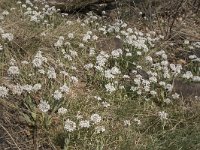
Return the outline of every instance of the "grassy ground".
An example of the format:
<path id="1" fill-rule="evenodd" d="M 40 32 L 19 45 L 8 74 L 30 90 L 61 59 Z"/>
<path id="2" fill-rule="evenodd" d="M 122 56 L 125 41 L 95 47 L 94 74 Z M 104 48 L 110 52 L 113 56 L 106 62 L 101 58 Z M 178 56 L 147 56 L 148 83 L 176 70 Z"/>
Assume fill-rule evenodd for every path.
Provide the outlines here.
<path id="1" fill-rule="evenodd" d="M 200 149 L 200 92 L 200 73 L 199 62 L 200 57 L 199 28 L 199 20 L 198 13 L 175 22 L 171 35 L 164 35 L 165 23 L 160 24 L 161 18 L 154 21 L 154 29 L 150 30 L 151 27 L 145 19 L 141 17 L 139 11 L 137 17 L 131 19 L 122 13 L 124 20 L 115 20 L 114 16 L 101 17 L 91 13 L 79 18 L 79 15 L 68 15 L 58 13 L 55 8 L 40 4 L 1 0 L 0 5 L 0 120 L 0 148 L 7 150 L 43 150 L 57 150 L 61 149 L 68 150 L 151 150 L 189 150 L 195 150 Z"/>

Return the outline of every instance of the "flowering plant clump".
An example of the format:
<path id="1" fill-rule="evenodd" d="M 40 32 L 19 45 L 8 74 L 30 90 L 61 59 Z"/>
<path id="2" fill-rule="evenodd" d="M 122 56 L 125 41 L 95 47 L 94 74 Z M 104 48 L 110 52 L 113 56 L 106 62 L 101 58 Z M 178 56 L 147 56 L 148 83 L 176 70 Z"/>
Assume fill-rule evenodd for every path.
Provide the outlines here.
<path id="1" fill-rule="evenodd" d="M 199 65 L 200 61 L 198 54 L 194 54 L 188 55 L 187 64 L 181 63 L 178 61 L 172 61 L 172 54 L 168 52 L 167 48 L 159 46 L 164 41 L 163 36 L 156 32 L 147 30 L 145 31 L 139 30 L 134 26 L 119 18 L 113 21 L 105 21 L 108 15 L 99 16 L 92 12 L 87 13 L 84 17 L 72 17 L 66 13 L 62 13 L 54 6 L 49 6 L 46 1 L 33 1 L 27 0 L 22 2 L 22 1 L 13 2 L 13 7 L 0 12 L 0 103 L 12 106 L 16 104 L 19 112 L 26 122 L 28 127 L 34 130 L 34 139 L 36 135 L 42 139 L 47 140 L 53 148 L 66 149 L 160 149 L 152 146 L 158 141 L 164 139 L 167 133 L 172 134 L 176 133 L 185 128 L 190 124 L 196 124 L 192 122 L 186 123 L 183 121 L 199 118 L 195 113 L 198 109 L 200 74 L 200 69 Z M 194 42 L 186 40 L 181 44 L 186 50 L 200 48 L 200 42 Z M 186 87 L 177 88 L 176 82 L 180 82 L 193 88 L 194 93 L 189 95 L 194 100 L 190 103 L 185 95 L 191 90 Z M 39 148 L 40 143 L 37 139 L 35 145 Z M 9 20 L 15 20 L 14 25 L 10 24 Z M 119 42 L 114 44 L 109 39 Z M 102 42 L 104 46 L 98 46 L 102 44 L 98 44 Z M 183 92 L 185 88 L 188 92 Z"/>

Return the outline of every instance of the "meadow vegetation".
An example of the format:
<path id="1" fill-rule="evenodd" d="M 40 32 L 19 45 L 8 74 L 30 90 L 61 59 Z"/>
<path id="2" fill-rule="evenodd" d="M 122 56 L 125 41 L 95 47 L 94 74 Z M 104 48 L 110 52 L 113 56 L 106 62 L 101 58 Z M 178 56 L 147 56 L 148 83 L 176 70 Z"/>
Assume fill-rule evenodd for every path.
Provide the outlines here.
<path id="1" fill-rule="evenodd" d="M 125 150 L 195 150 L 200 149 L 200 62 L 200 41 L 199 24 L 200 20 L 198 12 L 192 13 L 189 21 L 187 16 L 173 20 L 173 26 L 166 27 L 167 23 L 160 19 L 149 22 L 148 16 L 143 16 L 142 12 L 137 10 L 137 17 L 131 20 L 126 13 L 117 8 L 117 17 L 109 16 L 104 11 L 100 17 L 91 11 L 84 15 L 61 13 L 53 6 L 49 6 L 46 2 L 41 3 L 29 1 L 0 0 L 0 116 L 0 149 L 19 150 Z M 177 32 L 181 23 L 184 29 L 192 30 L 195 34 L 187 34 L 180 38 Z M 194 22 L 192 29 L 188 23 Z M 190 90 L 186 91 L 188 85 Z"/>

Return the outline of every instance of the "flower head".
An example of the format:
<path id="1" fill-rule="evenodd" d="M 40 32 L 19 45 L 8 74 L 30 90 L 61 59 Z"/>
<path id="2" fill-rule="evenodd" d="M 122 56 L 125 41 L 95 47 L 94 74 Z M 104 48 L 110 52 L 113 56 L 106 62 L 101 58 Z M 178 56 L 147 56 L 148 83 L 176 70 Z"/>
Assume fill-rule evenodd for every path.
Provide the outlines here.
<path id="1" fill-rule="evenodd" d="M 74 131 L 75 129 L 76 131 L 76 123 L 68 119 L 65 121 L 64 128 L 64 129 L 70 132 Z"/>
<path id="2" fill-rule="evenodd" d="M 43 99 L 38 106 L 41 111 L 43 112 L 47 112 L 50 108 L 50 106 L 47 101 L 43 101 Z"/>
<path id="3" fill-rule="evenodd" d="M 89 128 L 90 126 L 90 124 L 88 120 L 81 120 L 79 124 L 80 127 L 83 128 Z"/>
<path id="4" fill-rule="evenodd" d="M 8 94 L 9 89 L 3 86 L 0 86 L 0 97 L 6 97 Z"/>
<path id="5" fill-rule="evenodd" d="M 95 124 L 100 122 L 101 120 L 101 116 L 97 114 L 93 114 L 90 119 L 91 119 L 91 122 L 92 120 Z"/>

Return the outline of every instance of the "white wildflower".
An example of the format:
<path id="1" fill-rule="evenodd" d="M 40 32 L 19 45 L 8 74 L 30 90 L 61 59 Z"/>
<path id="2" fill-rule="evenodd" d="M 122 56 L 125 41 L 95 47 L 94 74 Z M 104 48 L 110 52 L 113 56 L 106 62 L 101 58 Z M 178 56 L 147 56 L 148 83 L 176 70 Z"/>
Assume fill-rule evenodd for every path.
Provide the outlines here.
<path id="1" fill-rule="evenodd" d="M 34 67 L 41 67 L 42 63 L 43 63 L 42 59 L 38 58 L 35 58 L 35 60 L 34 58 L 32 62 Z"/>
<path id="2" fill-rule="evenodd" d="M 182 75 L 183 78 L 188 79 L 193 78 L 193 75 L 191 71 L 187 71 L 186 73 Z"/>
<path id="3" fill-rule="evenodd" d="M 93 68 L 94 65 L 91 63 L 87 64 L 83 67 L 87 70 L 88 70 L 92 68 Z"/>
<path id="4" fill-rule="evenodd" d="M 153 76 L 149 78 L 149 81 L 155 83 L 157 83 L 157 78 Z"/>
<path id="5" fill-rule="evenodd" d="M 21 63 L 27 65 L 25 64 L 29 64 L 29 62 L 27 61 L 21 61 Z"/>
<path id="6" fill-rule="evenodd" d="M 105 85 L 106 91 L 111 92 L 109 93 L 116 91 L 116 89 L 113 84 L 109 83 Z"/>
<path id="7" fill-rule="evenodd" d="M 158 113 L 159 116 L 161 120 L 167 120 L 168 118 L 167 119 L 168 114 L 166 112 L 162 111 Z"/>
<path id="8" fill-rule="evenodd" d="M 105 71 L 105 77 L 109 79 L 116 77 L 112 74 L 110 69 L 106 70 Z"/>
<path id="9" fill-rule="evenodd" d="M 24 90 L 28 92 L 29 93 L 33 90 L 33 86 L 31 85 L 25 84 L 27 85 L 23 85 L 22 88 Z"/>
<path id="10" fill-rule="evenodd" d="M 60 36 L 58 40 L 54 45 L 56 47 L 62 47 L 64 43 L 64 37 L 62 36 Z"/>
<path id="11" fill-rule="evenodd" d="M 111 73 L 114 75 L 121 74 L 121 71 L 118 69 L 120 68 L 114 67 L 111 68 Z"/>
<path id="12" fill-rule="evenodd" d="M 124 80 L 125 79 L 129 79 L 131 77 L 128 75 L 123 75 Z"/>
<path id="13" fill-rule="evenodd" d="M 2 36 L 2 38 L 6 40 L 11 41 L 15 38 L 14 37 L 12 33 L 3 33 Z"/>
<path id="14" fill-rule="evenodd" d="M 72 50 L 69 51 L 72 57 L 74 57 L 78 56 L 78 53 L 76 51 Z"/>
<path id="15" fill-rule="evenodd" d="M 69 92 L 69 88 L 65 83 L 64 85 L 60 87 L 61 92 L 69 93 L 67 92 Z"/>
<path id="16" fill-rule="evenodd" d="M 73 39 L 74 38 L 74 34 L 73 33 L 69 33 L 68 36 L 68 38 Z"/>
<path id="17" fill-rule="evenodd" d="M 3 47 L 0 43 L 0 51 L 4 50 L 3 49 Z"/>
<path id="18" fill-rule="evenodd" d="M 196 59 L 198 57 L 195 55 L 191 55 L 190 54 L 189 59 Z"/>
<path id="19" fill-rule="evenodd" d="M 66 108 L 62 107 L 58 109 L 58 113 L 59 115 L 63 115 L 66 114 L 67 110 Z"/>
<path id="20" fill-rule="evenodd" d="M 102 133 L 100 132 L 105 132 L 105 127 L 103 126 L 97 126 L 96 128 L 95 126 L 95 130 L 97 134 Z"/>
<path id="21" fill-rule="evenodd" d="M 35 84 L 32 89 L 33 91 L 37 91 L 41 89 L 42 87 L 43 86 L 39 83 L 37 84 Z"/>
<path id="22" fill-rule="evenodd" d="M 173 85 L 171 84 L 167 84 L 165 87 L 165 89 L 169 91 L 170 93 L 172 91 L 173 87 Z"/>
<path id="23" fill-rule="evenodd" d="M 166 83 L 164 81 L 160 81 L 159 84 L 160 86 L 164 86 L 165 88 Z"/>
<path id="24" fill-rule="evenodd" d="M 178 93 L 174 93 L 173 95 L 172 93 L 172 98 L 175 99 L 179 99 L 180 95 Z"/>
<path id="25" fill-rule="evenodd" d="M 192 80 L 195 82 L 200 82 L 200 76 L 193 76 Z"/>
<path id="26" fill-rule="evenodd" d="M 145 56 L 146 61 L 150 63 L 154 62 L 153 61 L 152 57 L 151 56 L 147 56 L 146 58 Z"/>
<path id="27" fill-rule="evenodd" d="M 65 71 L 61 71 L 59 72 L 65 76 L 68 76 L 69 74 Z"/>
<path id="28" fill-rule="evenodd" d="M 105 102 L 102 102 L 103 107 L 107 107 L 105 108 L 110 107 L 110 104 L 109 103 L 104 101 Z"/>
<path id="29" fill-rule="evenodd" d="M 82 128 L 89 128 L 90 126 L 90 122 L 87 120 L 82 120 L 79 122 L 79 126 Z"/>
<path id="30" fill-rule="evenodd" d="M 168 98 L 167 98 L 163 100 L 166 104 L 170 104 L 171 102 L 172 101 Z"/>
<path id="31" fill-rule="evenodd" d="M 142 52 L 141 51 L 137 51 L 137 55 L 140 56 L 142 55 Z"/>
<path id="32" fill-rule="evenodd" d="M 70 132 L 74 131 L 75 129 L 76 131 L 76 123 L 68 119 L 65 121 L 64 128 L 64 129 Z"/>
<path id="33" fill-rule="evenodd" d="M 41 111 L 46 113 L 49 109 L 50 111 L 50 106 L 47 101 L 45 101 L 41 100 L 39 105 L 38 106 Z"/>
<path id="34" fill-rule="evenodd" d="M 89 42 L 87 41 L 91 39 L 91 35 L 87 34 L 86 33 L 83 37 L 83 41 L 85 42 Z"/>
<path id="35" fill-rule="evenodd" d="M 101 120 L 101 116 L 97 114 L 95 114 L 91 115 L 91 119 L 90 117 L 91 121 L 93 121 L 95 124 L 100 122 Z"/>
<path id="36" fill-rule="evenodd" d="M 78 83 L 78 78 L 74 76 L 71 76 L 71 81 L 74 83 Z"/>
<path id="37" fill-rule="evenodd" d="M 141 125 L 141 121 L 137 118 L 134 118 L 134 121 L 137 122 L 138 125 Z"/>
<path id="38" fill-rule="evenodd" d="M 2 15 L 6 15 L 5 16 L 9 15 L 9 12 L 6 10 L 5 9 L 2 13 Z"/>
<path id="39" fill-rule="evenodd" d="M 122 49 L 115 49 L 117 50 L 113 50 L 111 53 L 111 54 L 114 58 L 118 58 L 121 54 L 122 56 L 123 51 L 122 53 Z"/>
<path id="40" fill-rule="evenodd" d="M 37 71 L 41 74 L 45 74 L 45 70 L 44 69 L 40 69 Z"/>
<path id="41" fill-rule="evenodd" d="M 55 79 L 56 77 L 56 73 L 54 68 L 52 67 L 51 66 L 47 72 L 47 75 L 49 79 Z"/>
<path id="42" fill-rule="evenodd" d="M 188 40 L 184 40 L 184 44 L 187 45 L 191 42 Z"/>
<path id="43" fill-rule="evenodd" d="M 131 124 L 130 120 L 124 120 L 124 126 L 130 126 Z"/>
<path id="44" fill-rule="evenodd" d="M 56 90 L 53 95 L 53 96 L 55 100 L 59 100 L 63 97 L 62 93 L 58 90 Z"/>
<path id="45" fill-rule="evenodd" d="M 21 95 L 23 91 L 23 89 L 21 85 L 17 84 L 18 85 L 12 85 L 11 88 L 13 94 Z"/>
<path id="46" fill-rule="evenodd" d="M 8 94 L 9 89 L 3 86 L 0 86 L 0 97 L 6 97 Z"/>
<path id="47" fill-rule="evenodd" d="M 8 72 L 9 75 L 19 75 L 20 74 L 19 69 L 17 66 L 10 66 L 7 72 Z"/>
<path id="48" fill-rule="evenodd" d="M 152 90 L 151 92 L 150 90 L 150 94 L 154 96 L 157 95 L 157 92 Z"/>
<path id="49" fill-rule="evenodd" d="M 96 41 L 97 39 L 98 41 L 98 36 L 94 35 L 93 34 L 92 39 Z"/>
<path id="50" fill-rule="evenodd" d="M 34 67 L 38 67 L 38 68 L 42 66 L 43 62 L 47 62 L 47 58 L 42 56 L 42 52 L 40 51 L 38 51 L 34 57 L 33 61 L 32 62 L 32 63 Z"/>
<path id="51" fill-rule="evenodd" d="M 94 56 L 95 54 L 95 49 L 94 48 L 90 48 L 89 51 L 89 56 Z"/>
<path id="52" fill-rule="evenodd" d="M 96 100 L 101 101 L 102 99 L 102 98 L 98 96 L 94 96 L 94 97 Z"/>

